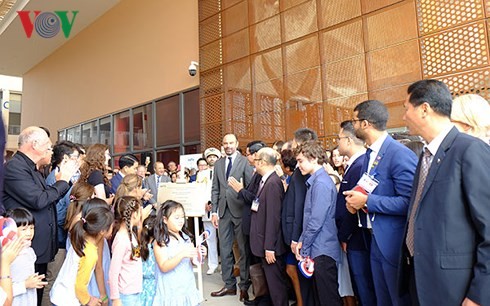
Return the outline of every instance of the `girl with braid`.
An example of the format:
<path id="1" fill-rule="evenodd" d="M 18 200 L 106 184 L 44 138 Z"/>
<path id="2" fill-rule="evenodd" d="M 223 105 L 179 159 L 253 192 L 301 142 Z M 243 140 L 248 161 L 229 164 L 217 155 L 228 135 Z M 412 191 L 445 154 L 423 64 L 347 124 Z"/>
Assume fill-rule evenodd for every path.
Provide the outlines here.
<path id="1" fill-rule="evenodd" d="M 74 306 L 83 305 L 100 306 L 107 300 L 107 296 L 103 296 L 99 295 L 95 296 L 90 293 L 88 287 L 90 279 L 94 271 L 96 263 L 99 259 L 97 246 L 111 230 L 113 221 L 113 215 L 105 201 L 98 199 L 91 199 L 86 203 L 79 220 L 75 223 L 70 231 L 70 238 L 71 246 L 68 250 L 65 260 L 50 292 L 50 300 L 53 305 Z M 93 203 L 93 205 L 88 205 L 91 201 L 100 203 Z"/>
<path id="2" fill-rule="evenodd" d="M 109 271 L 109 278 L 110 296 L 113 306 L 129 305 L 134 306 L 141 306 L 140 295 L 142 291 L 142 282 L 143 278 L 142 267 L 142 262 L 140 256 L 140 247 L 137 233 L 142 221 L 142 205 L 140 200 L 134 197 L 128 196 L 124 196 L 116 199 L 115 208 L 118 210 L 116 215 L 120 218 L 119 222 L 119 227 L 112 243 L 112 258 Z"/>

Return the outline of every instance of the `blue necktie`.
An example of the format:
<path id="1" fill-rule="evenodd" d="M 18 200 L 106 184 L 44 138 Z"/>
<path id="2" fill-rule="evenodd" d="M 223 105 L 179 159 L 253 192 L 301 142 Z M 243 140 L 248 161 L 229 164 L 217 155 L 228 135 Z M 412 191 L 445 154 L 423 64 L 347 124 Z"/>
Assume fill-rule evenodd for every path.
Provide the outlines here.
<path id="1" fill-rule="evenodd" d="M 228 161 L 229 159 L 228 165 L 226 171 L 226 179 L 228 179 L 232 168 L 232 157 L 228 157 Z"/>
<path id="2" fill-rule="evenodd" d="M 365 155 L 366 157 L 364 161 L 362 170 L 362 174 L 366 172 L 368 172 L 369 161 L 370 159 L 370 155 L 372 151 L 369 147 L 366 151 Z"/>

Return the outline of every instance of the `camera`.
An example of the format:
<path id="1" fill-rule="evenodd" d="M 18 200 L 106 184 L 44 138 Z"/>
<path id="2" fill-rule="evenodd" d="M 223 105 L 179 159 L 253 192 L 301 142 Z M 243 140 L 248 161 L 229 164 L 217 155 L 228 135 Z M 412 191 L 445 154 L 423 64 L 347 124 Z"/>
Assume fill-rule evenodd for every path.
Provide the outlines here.
<path id="1" fill-rule="evenodd" d="M 188 69 L 190 77 L 191 76 L 195 76 L 197 72 L 197 66 L 199 66 L 199 63 L 195 62 L 196 61 L 191 61 L 191 63 Z"/>

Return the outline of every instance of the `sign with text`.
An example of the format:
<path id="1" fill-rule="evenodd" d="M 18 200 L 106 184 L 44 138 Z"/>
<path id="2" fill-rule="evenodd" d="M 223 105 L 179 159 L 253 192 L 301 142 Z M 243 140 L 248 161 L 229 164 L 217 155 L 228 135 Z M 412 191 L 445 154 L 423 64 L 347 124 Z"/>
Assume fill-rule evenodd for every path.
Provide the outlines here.
<path id="1" fill-rule="evenodd" d="M 160 183 L 158 191 L 158 203 L 162 203 L 169 199 L 180 203 L 184 206 L 184 210 L 187 217 L 200 217 L 204 215 L 205 211 L 205 205 L 210 198 L 210 189 L 203 183 Z"/>

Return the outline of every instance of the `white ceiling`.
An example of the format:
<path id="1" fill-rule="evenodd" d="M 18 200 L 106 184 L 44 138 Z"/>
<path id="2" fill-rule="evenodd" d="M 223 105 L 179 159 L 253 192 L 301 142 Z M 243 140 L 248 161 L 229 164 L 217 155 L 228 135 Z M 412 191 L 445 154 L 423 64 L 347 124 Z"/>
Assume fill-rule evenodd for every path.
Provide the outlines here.
<path id="1" fill-rule="evenodd" d="M 21 76 L 27 72 L 43 60 L 66 42 L 74 37 L 81 31 L 93 22 L 119 2 L 119 0 L 17 0 L 16 6 L 10 11 L 0 23 L 0 75 Z M 25 10 L 46 12 L 63 11 L 69 11 L 68 17 L 71 21 L 72 15 L 71 11 L 79 11 L 74 22 L 69 38 L 65 38 L 61 29 L 59 33 L 52 38 L 43 38 L 38 35 L 34 29 L 31 38 L 27 38 L 22 24 L 17 13 L 18 10 Z M 5 26 L 7 26 L 5 30 L 1 34 L 1 29 Z M 30 20 L 34 19 L 32 12 Z M 23 9 L 22 7 L 26 1 L 27 3 Z"/>

